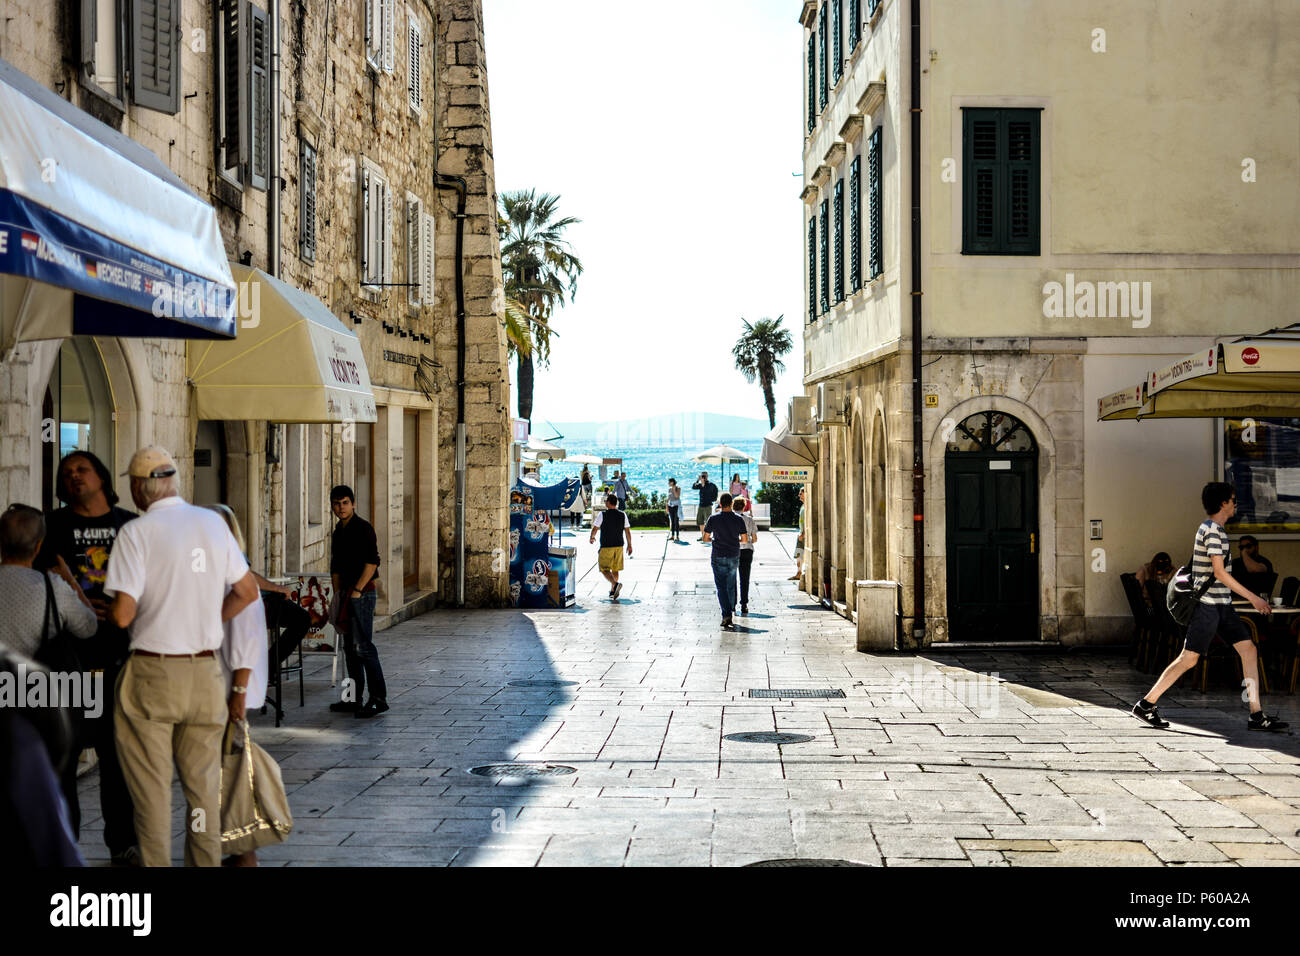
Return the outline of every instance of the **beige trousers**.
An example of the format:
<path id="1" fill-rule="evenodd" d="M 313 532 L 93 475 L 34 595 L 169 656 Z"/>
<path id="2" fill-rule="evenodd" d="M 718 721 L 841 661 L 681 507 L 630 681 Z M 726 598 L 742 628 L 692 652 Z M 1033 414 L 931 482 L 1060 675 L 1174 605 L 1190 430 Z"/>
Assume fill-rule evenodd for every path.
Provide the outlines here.
<path id="1" fill-rule="evenodd" d="M 224 680 L 217 658 L 152 658 L 131 654 L 118 680 L 115 716 L 115 734 L 120 764 L 134 803 L 135 829 L 144 866 L 171 866 L 172 808 L 171 804 L 173 764 L 178 772 L 187 804 L 185 862 L 187 866 L 220 866 L 221 859 L 220 784 L 222 739 L 228 712 L 224 696 Z"/>

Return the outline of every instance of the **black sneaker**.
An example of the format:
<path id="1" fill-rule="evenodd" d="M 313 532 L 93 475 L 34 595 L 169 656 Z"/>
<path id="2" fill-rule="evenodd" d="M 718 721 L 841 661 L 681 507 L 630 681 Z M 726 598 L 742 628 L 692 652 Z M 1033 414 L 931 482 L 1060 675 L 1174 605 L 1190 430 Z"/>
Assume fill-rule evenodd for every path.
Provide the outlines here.
<path id="1" fill-rule="evenodd" d="M 748 604 L 741 604 L 740 615 L 742 616 L 748 616 Z"/>
<path id="2" fill-rule="evenodd" d="M 1145 723 L 1154 728 L 1159 729 L 1163 729 L 1170 726 L 1169 722 L 1161 718 L 1156 706 L 1143 707 L 1142 703 L 1138 702 L 1134 706 L 1132 710 L 1133 715 L 1137 717 Z"/>
<path id="3" fill-rule="evenodd" d="M 360 704 L 355 701 L 339 701 L 329 705 L 329 710 L 333 712 L 354 713 L 360 710 Z"/>
<path id="4" fill-rule="evenodd" d="M 622 587 L 622 583 L 620 582 L 615 584 L 614 588 L 611 594 L 611 596 L 614 600 L 618 600 L 621 593 Z"/>
<path id="5" fill-rule="evenodd" d="M 385 701 L 373 699 L 357 710 L 355 716 L 359 719 L 365 719 L 372 718 L 389 710 L 390 708 Z"/>
<path id="6" fill-rule="evenodd" d="M 1250 715 L 1247 726 L 1249 730 L 1274 731 L 1280 731 L 1286 729 L 1289 724 L 1274 717 L 1267 715 L 1260 711 Z"/>
<path id="7" fill-rule="evenodd" d="M 735 630 L 735 625 L 732 617 L 727 617 L 722 620 L 722 627 L 727 630 Z"/>

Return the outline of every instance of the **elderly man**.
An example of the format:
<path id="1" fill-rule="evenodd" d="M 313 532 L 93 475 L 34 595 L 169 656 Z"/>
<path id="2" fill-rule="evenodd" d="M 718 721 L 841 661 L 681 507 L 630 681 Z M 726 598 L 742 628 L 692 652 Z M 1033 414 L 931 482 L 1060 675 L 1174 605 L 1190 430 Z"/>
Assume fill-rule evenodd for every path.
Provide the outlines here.
<path id="1" fill-rule="evenodd" d="M 119 678 L 116 708 L 116 741 L 119 758 L 134 804 L 136 829 L 143 866 L 171 865 L 171 786 L 174 763 L 187 801 L 185 865 L 218 866 L 221 860 L 220 808 L 221 738 L 228 717 L 242 717 L 245 687 L 234 686 L 228 701 L 224 699 L 224 680 L 216 654 L 224 638 L 222 626 L 257 598 L 257 584 L 224 520 L 216 512 L 190 505 L 180 497 L 176 465 L 167 451 L 153 445 L 135 452 L 129 467 L 131 497 L 143 515 L 120 528 L 110 557 L 104 591 L 113 596 L 108 619 L 130 632 L 130 653 Z"/>

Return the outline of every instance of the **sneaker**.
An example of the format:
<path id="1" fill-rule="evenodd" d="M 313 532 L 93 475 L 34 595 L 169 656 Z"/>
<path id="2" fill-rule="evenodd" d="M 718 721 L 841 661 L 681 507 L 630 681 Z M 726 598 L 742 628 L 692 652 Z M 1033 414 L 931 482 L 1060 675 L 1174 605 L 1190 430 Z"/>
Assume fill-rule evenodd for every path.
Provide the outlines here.
<path id="1" fill-rule="evenodd" d="M 797 573 L 786 579 L 789 581 L 798 581 L 802 575 Z"/>
<path id="2" fill-rule="evenodd" d="M 1260 711 L 1250 715 L 1247 726 L 1249 730 L 1280 731 L 1286 729 L 1289 724 L 1274 717 L 1267 715 Z"/>
<path id="3" fill-rule="evenodd" d="M 110 867 L 143 867 L 141 854 L 137 846 L 131 846 L 125 850 L 111 855 L 110 862 Z"/>
<path id="4" fill-rule="evenodd" d="M 385 701 L 372 699 L 368 702 L 356 712 L 355 716 L 360 719 L 366 719 L 374 717 L 389 710 L 390 708 Z"/>
<path id="5" fill-rule="evenodd" d="M 735 628 L 734 622 L 732 617 L 727 617 L 722 620 L 722 627 L 727 630 L 734 630 Z"/>
<path id="6" fill-rule="evenodd" d="M 621 593 L 622 587 L 622 582 L 615 584 L 613 591 L 611 592 L 611 596 L 614 600 L 618 600 Z"/>
<path id="7" fill-rule="evenodd" d="M 329 710 L 333 712 L 354 713 L 361 709 L 361 705 L 355 701 L 339 701 L 329 705 Z"/>
<path id="8" fill-rule="evenodd" d="M 1132 709 L 1132 714 L 1150 726 L 1157 729 L 1163 729 L 1169 726 L 1169 722 L 1162 719 L 1159 714 L 1158 709 L 1155 705 L 1143 706 L 1142 702 L 1138 702 Z"/>
<path id="9" fill-rule="evenodd" d="M 741 616 L 748 616 L 748 604 L 742 604 L 740 611 Z"/>

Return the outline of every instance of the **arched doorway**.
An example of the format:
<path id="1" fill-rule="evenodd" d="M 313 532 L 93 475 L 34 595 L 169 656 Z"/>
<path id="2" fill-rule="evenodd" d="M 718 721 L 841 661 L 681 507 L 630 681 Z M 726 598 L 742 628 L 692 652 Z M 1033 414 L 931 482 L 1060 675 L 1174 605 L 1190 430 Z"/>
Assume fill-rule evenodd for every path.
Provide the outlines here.
<path id="1" fill-rule="evenodd" d="M 850 510 L 848 502 L 849 488 L 846 479 L 846 437 L 842 428 L 835 431 L 835 479 L 834 500 L 835 504 L 834 531 L 834 543 L 832 588 L 833 600 L 839 603 L 846 603 L 845 584 L 848 560 L 847 545 L 847 531 Z"/>
<path id="2" fill-rule="evenodd" d="M 875 580 L 890 580 L 887 558 L 886 533 L 887 497 L 885 440 L 882 415 L 878 413 L 873 418 L 871 445 L 871 466 L 869 519 L 871 547 L 871 574 Z"/>
<path id="3" fill-rule="evenodd" d="M 61 342 L 50 372 L 42 404 L 41 439 L 41 472 L 42 506 L 48 510 L 57 505 L 55 493 L 57 462 L 72 450 L 91 451 L 113 470 L 115 458 L 113 418 L 114 403 L 103 361 L 92 338 L 74 337 Z"/>
<path id="4" fill-rule="evenodd" d="M 955 641 L 1038 640 L 1038 448 L 1033 434 L 1022 421 L 1005 412 L 979 411 L 959 422 L 947 440 L 945 460 L 947 586 L 950 639 Z"/>
<path id="5" fill-rule="evenodd" d="M 869 507 L 866 496 L 867 482 L 865 456 L 865 436 L 861 415 L 857 414 L 854 418 L 850 441 L 852 458 L 851 467 L 851 479 L 852 489 L 850 517 L 852 532 L 852 558 L 850 570 L 851 577 L 854 581 L 869 578 L 871 573 L 867 560 L 867 545 L 869 530 Z"/>

